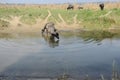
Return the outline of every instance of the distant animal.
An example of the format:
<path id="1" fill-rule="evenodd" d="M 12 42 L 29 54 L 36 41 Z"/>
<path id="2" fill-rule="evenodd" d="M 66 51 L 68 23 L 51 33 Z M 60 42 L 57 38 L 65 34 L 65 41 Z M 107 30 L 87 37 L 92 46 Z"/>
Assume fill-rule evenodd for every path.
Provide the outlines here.
<path id="1" fill-rule="evenodd" d="M 102 4 L 99 4 L 100 9 L 103 10 L 104 10 L 104 3 L 100 3 Z"/>
<path id="2" fill-rule="evenodd" d="M 59 34 L 55 28 L 55 26 L 53 22 L 49 22 L 48 24 L 47 22 L 42 30 L 42 35 L 44 35 L 44 34 L 50 37 L 50 39 L 54 39 L 56 37 L 58 40 L 59 38 Z"/>
<path id="3" fill-rule="evenodd" d="M 74 6 L 72 5 L 68 5 L 67 10 L 74 9 Z"/>
<path id="4" fill-rule="evenodd" d="M 78 9 L 83 9 L 83 7 L 79 6 Z"/>

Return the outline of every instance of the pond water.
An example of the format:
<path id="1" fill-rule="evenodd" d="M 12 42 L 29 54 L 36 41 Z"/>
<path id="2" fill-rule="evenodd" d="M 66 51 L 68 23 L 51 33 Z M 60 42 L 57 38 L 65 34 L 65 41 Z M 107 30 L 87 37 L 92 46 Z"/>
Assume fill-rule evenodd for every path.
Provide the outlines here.
<path id="1" fill-rule="evenodd" d="M 74 78 L 82 78 L 88 75 L 92 78 L 99 78 L 101 74 L 103 74 L 105 78 L 111 78 L 112 74 L 112 63 L 114 59 L 117 63 L 117 67 L 120 67 L 120 37 L 117 35 L 107 32 L 101 31 L 103 32 L 97 32 L 99 31 L 93 32 L 82 32 L 76 31 L 78 32 L 61 32 L 60 35 L 60 40 L 58 41 L 51 41 L 44 39 L 46 38 L 41 37 L 41 34 L 37 34 L 30 36 L 17 35 L 17 37 L 13 37 L 6 35 L 1 36 L 0 41 L 0 76 L 13 76 L 11 77 L 18 76 L 26 76 L 35 77 L 33 76 L 40 77 L 47 77 L 45 78 L 52 77 L 57 77 L 65 73 L 68 74 Z"/>

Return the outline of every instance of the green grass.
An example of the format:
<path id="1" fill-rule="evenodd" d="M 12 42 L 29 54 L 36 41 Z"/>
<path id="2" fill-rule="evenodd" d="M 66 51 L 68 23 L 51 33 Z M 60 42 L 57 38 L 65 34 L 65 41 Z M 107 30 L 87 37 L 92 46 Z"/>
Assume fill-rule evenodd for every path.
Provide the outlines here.
<path id="1" fill-rule="evenodd" d="M 80 26 L 82 26 L 86 29 L 108 29 L 109 27 L 116 26 L 120 26 L 120 9 L 118 9 L 114 8 L 116 9 L 106 10 L 102 10 L 104 11 L 98 10 L 85 10 L 87 9 L 79 10 L 70 10 L 66 11 L 68 10 L 56 9 L 52 9 L 50 10 L 52 14 L 52 16 L 50 16 L 48 20 L 51 21 L 55 22 L 57 20 L 59 22 L 61 22 L 61 20 L 58 16 L 58 14 L 62 14 L 61 15 L 65 21 L 68 25 L 71 24 L 73 24 L 74 20 L 73 22 L 73 18 L 77 13 L 77 22 L 78 22 Z M 10 19 L 9 20 L 12 18 L 9 16 L 13 15 L 11 16 L 22 16 L 20 20 L 21 20 L 21 22 L 28 24 L 35 24 L 36 22 L 36 18 L 40 18 L 44 20 L 47 16 L 48 15 L 48 11 L 47 10 L 49 9 L 43 9 L 31 7 L 32 8 L 0 8 L 0 18 Z M 106 14 L 110 11 L 111 11 L 113 12 L 108 15 L 103 17 L 99 17 Z M 0 24 L 2 24 L 1 22 Z"/>

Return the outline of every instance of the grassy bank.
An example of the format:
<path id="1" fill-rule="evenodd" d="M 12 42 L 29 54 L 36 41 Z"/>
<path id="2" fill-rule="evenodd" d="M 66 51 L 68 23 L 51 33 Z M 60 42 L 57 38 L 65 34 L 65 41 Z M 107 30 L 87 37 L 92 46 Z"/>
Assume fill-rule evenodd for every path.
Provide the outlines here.
<path id="1" fill-rule="evenodd" d="M 15 7 L 1 7 L 0 10 L 0 26 L 1 28 L 5 27 L 9 27 L 11 24 L 10 20 L 11 21 L 16 18 L 13 17 L 19 17 L 19 23 L 18 21 L 17 26 L 21 26 L 21 23 L 28 25 L 35 25 L 37 22 L 37 20 L 41 20 L 41 23 L 39 24 L 42 24 L 42 21 L 46 20 L 46 22 L 52 21 L 56 23 L 56 25 L 63 26 L 67 26 L 78 27 L 84 29 L 91 29 L 89 30 L 98 29 L 107 29 L 117 27 L 119 28 L 120 26 L 120 9 L 115 8 L 111 9 L 106 9 L 102 11 L 98 9 L 98 10 L 91 9 L 75 10 L 68 10 L 68 11 L 64 9 L 47 9 L 36 7 L 21 7 L 23 8 Z M 73 25 L 74 24 L 76 25 Z"/>

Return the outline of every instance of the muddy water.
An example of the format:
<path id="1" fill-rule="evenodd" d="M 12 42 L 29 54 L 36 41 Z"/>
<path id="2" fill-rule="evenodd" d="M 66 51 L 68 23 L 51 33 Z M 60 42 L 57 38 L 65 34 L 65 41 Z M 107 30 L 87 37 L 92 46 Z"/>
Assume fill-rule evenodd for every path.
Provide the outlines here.
<path id="1" fill-rule="evenodd" d="M 57 77 L 65 73 L 75 78 L 82 78 L 87 74 L 91 77 L 97 77 L 97 78 L 102 74 L 106 77 L 111 77 L 112 73 L 112 61 L 116 59 L 117 65 L 119 68 L 120 60 L 120 40 L 119 36 L 108 32 L 81 32 L 77 31 L 79 32 L 61 32 L 60 35 L 60 40 L 50 41 L 45 38 L 41 37 L 41 34 L 35 34 L 31 36 L 20 35 L 10 37 L 3 35 L 0 39 L 0 75 L 3 76 L 11 76 L 9 77 L 20 76 L 39 77 Z"/>

